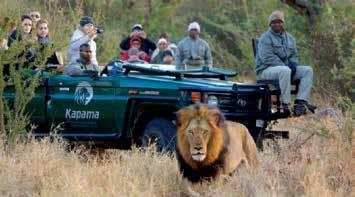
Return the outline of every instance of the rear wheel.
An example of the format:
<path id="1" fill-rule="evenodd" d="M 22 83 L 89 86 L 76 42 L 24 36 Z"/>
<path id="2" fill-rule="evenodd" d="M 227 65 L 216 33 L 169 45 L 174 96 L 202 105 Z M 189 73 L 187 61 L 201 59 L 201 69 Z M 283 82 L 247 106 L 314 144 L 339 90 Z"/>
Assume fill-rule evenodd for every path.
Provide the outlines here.
<path id="1" fill-rule="evenodd" d="M 175 142 L 176 126 L 170 121 L 166 119 L 162 118 L 156 118 L 152 120 L 148 122 L 148 123 L 145 127 L 142 135 L 141 142 L 143 146 L 147 146 L 150 144 L 154 143 L 157 147 L 157 151 L 161 152 L 165 151 L 169 153 L 172 153 L 175 149 Z"/>

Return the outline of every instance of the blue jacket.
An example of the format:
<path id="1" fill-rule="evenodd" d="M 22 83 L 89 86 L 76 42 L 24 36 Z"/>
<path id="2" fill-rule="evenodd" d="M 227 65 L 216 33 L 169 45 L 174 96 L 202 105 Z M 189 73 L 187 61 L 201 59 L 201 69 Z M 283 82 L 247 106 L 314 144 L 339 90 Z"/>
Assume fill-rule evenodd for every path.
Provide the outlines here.
<path id="1" fill-rule="evenodd" d="M 257 49 L 256 60 L 255 71 L 257 75 L 261 74 L 263 70 L 271 66 L 287 66 L 290 61 L 292 61 L 298 64 L 297 53 L 296 42 L 293 36 L 285 32 L 281 34 L 277 34 L 270 29 L 263 33 L 259 40 Z"/>

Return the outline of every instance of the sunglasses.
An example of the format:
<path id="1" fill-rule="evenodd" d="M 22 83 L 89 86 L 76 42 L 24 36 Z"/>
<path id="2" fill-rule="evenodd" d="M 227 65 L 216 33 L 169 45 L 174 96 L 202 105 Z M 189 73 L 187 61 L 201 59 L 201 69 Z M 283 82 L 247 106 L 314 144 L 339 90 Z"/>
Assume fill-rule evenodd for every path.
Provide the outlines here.
<path id="1" fill-rule="evenodd" d="M 33 18 L 40 18 L 40 15 L 36 14 L 30 16 Z"/>

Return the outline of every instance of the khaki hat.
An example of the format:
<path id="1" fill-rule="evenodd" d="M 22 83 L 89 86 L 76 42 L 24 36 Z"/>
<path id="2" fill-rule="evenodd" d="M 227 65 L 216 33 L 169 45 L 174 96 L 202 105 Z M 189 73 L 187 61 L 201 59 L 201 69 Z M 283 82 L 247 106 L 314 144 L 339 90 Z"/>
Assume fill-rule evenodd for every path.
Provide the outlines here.
<path id="1" fill-rule="evenodd" d="M 271 13 L 273 14 L 270 15 L 268 20 L 269 24 L 270 25 L 272 21 L 276 20 L 280 20 L 284 23 L 285 22 L 284 17 L 284 13 L 281 11 L 277 10 Z"/>

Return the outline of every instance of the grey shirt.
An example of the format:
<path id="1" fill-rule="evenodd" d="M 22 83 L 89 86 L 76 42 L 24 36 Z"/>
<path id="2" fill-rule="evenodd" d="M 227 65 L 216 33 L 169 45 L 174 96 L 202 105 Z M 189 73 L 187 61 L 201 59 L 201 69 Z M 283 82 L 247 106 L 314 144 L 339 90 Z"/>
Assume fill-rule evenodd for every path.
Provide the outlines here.
<path id="1" fill-rule="evenodd" d="M 68 75 L 85 75 L 84 71 L 87 70 L 91 70 L 100 72 L 100 70 L 98 66 L 92 63 L 86 64 L 83 63 L 85 62 L 80 59 L 76 60 L 78 61 L 72 62 L 64 69 L 63 74 Z"/>
<path id="2" fill-rule="evenodd" d="M 212 67 L 212 59 L 210 47 L 206 41 L 200 38 L 198 38 L 194 40 L 189 37 L 186 37 L 180 41 L 177 47 L 176 56 L 176 69 L 181 70 L 185 69 L 185 65 L 190 66 L 207 66 Z"/>
<path id="3" fill-rule="evenodd" d="M 296 42 L 294 38 L 289 34 L 286 31 L 281 34 L 277 34 L 270 29 L 261 35 L 259 40 L 256 58 L 256 63 L 255 70 L 257 75 L 260 75 L 266 68 L 274 66 L 287 66 L 290 61 L 298 63 Z"/>

